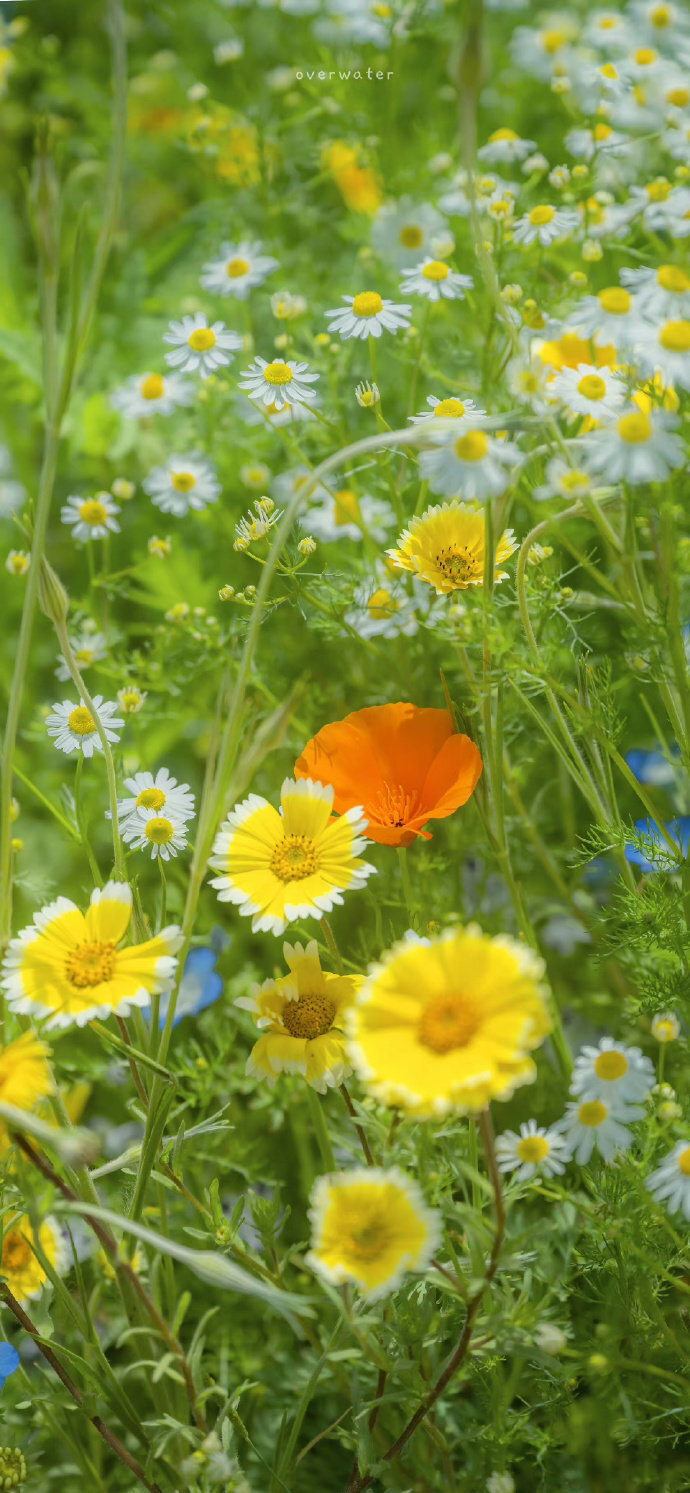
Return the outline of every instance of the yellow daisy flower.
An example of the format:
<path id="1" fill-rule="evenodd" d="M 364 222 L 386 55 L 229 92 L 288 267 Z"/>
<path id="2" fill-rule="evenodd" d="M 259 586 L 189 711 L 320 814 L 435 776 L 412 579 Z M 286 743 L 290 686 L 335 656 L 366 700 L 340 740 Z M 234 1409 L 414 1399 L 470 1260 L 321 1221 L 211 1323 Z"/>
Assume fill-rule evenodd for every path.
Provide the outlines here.
<path id="1" fill-rule="evenodd" d="M 347 1057 L 342 1026 L 342 1012 L 353 1000 L 361 977 L 339 976 L 322 970 L 316 942 L 312 941 L 305 946 L 284 944 L 282 951 L 291 973 L 276 980 L 270 979 L 257 988 L 253 996 L 239 998 L 235 1004 L 256 1014 L 257 1027 L 267 1029 L 254 1046 L 247 1062 L 247 1073 L 267 1078 L 272 1087 L 281 1072 L 302 1074 L 310 1085 L 322 1093 L 341 1084 L 352 1069 Z"/>
<path id="2" fill-rule="evenodd" d="M 348 1050 L 353 1064 L 370 1092 L 385 1102 L 411 1109 L 419 1117 L 480 1111 L 492 1098 L 506 1098 L 537 1075 L 529 1051 L 540 1044 L 550 1029 L 545 988 L 540 984 L 544 966 L 531 950 L 507 936 L 489 937 L 473 924 L 464 929 L 452 930 L 433 939 L 420 939 L 411 933 L 372 968 L 347 1015 Z"/>
<path id="3" fill-rule="evenodd" d="M 169 990 L 178 963 L 174 955 L 183 940 L 178 928 L 172 925 L 144 943 L 118 950 L 130 922 L 132 898 L 128 885 L 112 881 L 92 892 L 90 905 L 84 915 L 71 900 L 61 896 L 35 915 L 33 925 L 23 930 L 8 946 L 0 982 L 12 1011 L 47 1016 L 46 1028 L 80 1026 L 98 1017 L 104 1018 L 113 1013 L 126 1017 L 134 1006 L 149 1006 L 152 993 Z"/>
<path id="4" fill-rule="evenodd" d="M 312 1247 L 305 1260 L 317 1274 L 335 1285 L 351 1280 L 369 1300 L 388 1295 L 399 1287 L 407 1270 L 425 1271 L 441 1241 L 441 1215 L 427 1208 L 418 1185 L 395 1167 L 387 1170 L 367 1167 L 319 1178 L 313 1189 L 309 1214 L 312 1225 Z"/>
<path id="5" fill-rule="evenodd" d="M 397 568 L 413 572 L 441 594 L 483 585 L 485 572 L 485 511 L 479 504 L 469 504 L 454 500 L 429 507 L 422 515 L 414 517 L 398 539 L 398 547 L 387 552 Z M 502 564 L 518 548 L 513 531 L 508 528 L 499 538 L 496 546 L 494 579 L 496 583 L 506 578 L 507 572 L 501 569 Z"/>
<path id="6" fill-rule="evenodd" d="M 252 930 L 282 934 L 289 922 L 308 917 L 319 918 L 343 901 L 342 891 L 361 887 L 375 868 L 357 858 L 367 842 L 362 836 L 367 824 L 360 805 L 333 819 L 334 789 L 307 778 L 298 780 L 286 779 L 281 788 L 281 814 L 263 798 L 253 794 L 231 811 L 217 835 L 208 865 L 224 873 L 210 880 L 221 900 L 237 904 L 242 915 L 253 915 Z"/>
<path id="7" fill-rule="evenodd" d="M 31 1032 L 27 1032 L 5 1047 L 0 1047 L 0 1101 L 26 1111 L 32 1110 L 37 1101 L 47 1096 L 52 1088 L 50 1069 L 48 1065 L 49 1049 Z M 11 1144 L 5 1123 L 0 1121 L 0 1157 L 4 1156 Z"/>
<path id="8" fill-rule="evenodd" d="M 46 1274 L 34 1251 L 35 1235 L 27 1216 L 14 1215 L 6 1224 L 2 1242 L 2 1256 L 0 1264 L 0 1276 L 19 1303 L 40 1295 L 47 1278 Z M 68 1268 L 69 1260 L 66 1244 L 61 1231 L 55 1220 L 48 1218 L 39 1226 L 38 1243 L 44 1255 L 57 1273 L 62 1273 Z"/>

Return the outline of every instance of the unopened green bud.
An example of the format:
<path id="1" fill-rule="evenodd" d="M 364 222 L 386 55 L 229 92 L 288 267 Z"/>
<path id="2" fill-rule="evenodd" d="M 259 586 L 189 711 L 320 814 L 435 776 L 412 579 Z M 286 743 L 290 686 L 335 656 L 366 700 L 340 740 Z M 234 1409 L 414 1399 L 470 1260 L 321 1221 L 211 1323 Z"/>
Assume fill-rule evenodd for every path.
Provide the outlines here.
<path id="1" fill-rule="evenodd" d="M 56 624 L 66 623 L 69 609 L 69 597 L 56 572 L 47 560 L 43 557 L 40 571 L 38 587 L 38 599 L 43 612 Z"/>

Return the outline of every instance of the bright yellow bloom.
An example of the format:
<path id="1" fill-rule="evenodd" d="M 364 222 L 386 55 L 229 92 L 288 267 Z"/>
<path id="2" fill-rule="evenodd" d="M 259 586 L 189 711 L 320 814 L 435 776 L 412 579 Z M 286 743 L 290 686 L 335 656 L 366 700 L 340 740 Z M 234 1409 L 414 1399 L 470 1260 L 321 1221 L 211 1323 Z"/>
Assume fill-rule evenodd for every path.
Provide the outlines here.
<path id="1" fill-rule="evenodd" d="M 301 918 L 321 916 L 343 901 L 342 891 L 361 887 L 374 868 L 357 858 L 367 842 L 362 836 L 367 824 L 359 806 L 333 820 L 334 788 L 306 779 L 285 779 L 281 791 L 282 816 L 268 801 L 254 794 L 232 810 L 217 835 L 208 865 L 224 873 L 212 879 L 220 900 L 237 904 L 242 915 L 253 915 L 252 931 L 270 931 L 279 936 L 289 923 Z"/>
<path id="2" fill-rule="evenodd" d="M 323 153 L 322 162 L 331 173 L 347 206 L 353 209 L 371 216 L 376 213 L 382 202 L 382 191 L 380 177 L 369 167 L 359 165 L 358 150 L 341 141 L 334 141 Z"/>
<path id="3" fill-rule="evenodd" d="M 409 935 L 372 968 L 347 1016 L 348 1048 L 353 1064 L 369 1091 L 384 1102 L 408 1108 L 421 1117 L 479 1111 L 493 1098 L 509 1098 L 516 1088 L 534 1080 L 537 1068 L 528 1053 L 542 1042 L 551 1027 L 542 983 L 543 964 L 532 951 L 507 936 L 489 937 L 473 924 L 464 929 L 451 930 L 431 940 Z"/>
<path id="4" fill-rule="evenodd" d="M 6 1047 L 0 1047 L 0 1101 L 26 1111 L 32 1110 L 38 1100 L 48 1095 L 52 1088 L 50 1071 L 48 1066 L 49 1050 L 32 1032 L 27 1032 Z M 0 1121 L 0 1157 L 4 1156 L 11 1144 L 5 1123 Z"/>
<path id="5" fill-rule="evenodd" d="M 46 1028 L 81 1026 L 94 1019 L 115 1013 L 126 1017 L 134 1006 L 149 1006 L 152 993 L 169 990 L 178 963 L 174 955 L 182 940 L 178 927 L 170 926 L 142 944 L 118 949 L 131 919 L 132 893 L 126 884 L 112 881 L 93 891 L 88 911 L 84 914 L 68 898 L 60 897 L 34 916 L 34 923 L 10 942 L 3 966 L 1 982 L 11 1010 L 47 1016 Z"/>
<path id="6" fill-rule="evenodd" d="M 414 517 L 398 539 L 398 547 L 387 552 L 397 568 L 413 572 L 441 594 L 483 585 L 485 572 L 485 510 L 480 505 L 463 503 L 455 500 L 430 507 L 420 516 Z M 508 575 L 500 566 L 518 547 L 512 530 L 506 530 L 497 540 L 495 559 L 495 581 L 499 582 Z"/>
<path id="7" fill-rule="evenodd" d="M 39 1296 L 48 1276 L 33 1251 L 35 1236 L 27 1216 L 14 1215 L 4 1226 L 0 1275 L 16 1299 L 20 1302 Z M 58 1224 L 48 1217 L 39 1227 L 38 1244 L 46 1258 L 58 1274 L 68 1268 L 68 1257 L 65 1243 Z"/>
<path id="8" fill-rule="evenodd" d="M 398 1288 L 406 1272 L 411 1270 L 424 1271 L 430 1263 L 441 1237 L 440 1215 L 427 1208 L 418 1185 L 397 1169 L 362 1168 L 319 1178 L 313 1190 L 309 1215 L 312 1223 L 312 1248 L 305 1260 L 317 1274 L 335 1285 L 351 1280 L 369 1300 L 390 1294 Z"/>
<path id="9" fill-rule="evenodd" d="M 283 953 L 291 973 L 276 980 L 270 979 L 257 988 L 254 996 L 239 998 L 235 1004 L 256 1014 L 258 1027 L 267 1029 L 254 1046 L 247 1063 L 247 1072 L 267 1078 L 272 1086 L 281 1072 L 302 1074 L 310 1085 L 322 1093 L 341 1084 L 351 1070 L 346 1052 L 342 1023 L 343 1012 L 353 1001 L 361 977 L 336 975 L 322 970 L 316 942 L 312 941 L 305 946 L 284 944 Z"/>

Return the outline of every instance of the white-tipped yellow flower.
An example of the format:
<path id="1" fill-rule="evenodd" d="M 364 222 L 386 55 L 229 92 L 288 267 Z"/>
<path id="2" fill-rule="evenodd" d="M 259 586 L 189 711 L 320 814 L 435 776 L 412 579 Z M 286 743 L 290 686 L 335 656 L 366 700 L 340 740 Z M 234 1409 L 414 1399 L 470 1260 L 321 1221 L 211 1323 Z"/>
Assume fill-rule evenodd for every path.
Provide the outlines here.
<path id="1" fill-rule="evenodd" d="M 46 1097 L 52 1090 L 52 1081 L 48 1061 L 50 1054 L 48 1047 L 40 1041 L 33 1032 L 28 1031 L 6 1046 L 0 1048 L 0 1102 L 30 1112 L 38 1100 Z M 0 1158 L 10 1146 L 9 1136 L 4 1122 L 0 1122 Z"/>
<path id="2" fill-rule="evenodd" d="M 39 1225 L 38 1236 L 34 1234 L 29 1217 L 15 1214 L 3 1223 L 2 1255 L 0 1263 L 0 1272 L 9 1290 L 19 1303 L 39 1297 L 48 1277 L 33 1249 L 36 1242 L 49 1263 L 57 1273 L 62 1273 L 68 1268 L 69 1258 L 65 1240 L 55 1219 L 47 1218 Z"/>
<path id="3" fill-rule="evenodd" d="M 353 1283 L 366 1298 L 373 1300 L 390 1294 L 399 1288 L 407 1271 L 424 1271 L 430 1264 L 441 1238 L 441 1215 L 427 1207 L 417 1183 L 396 1168 L 385 1170 L 371 1167 L 320 1177 L 313 1189 L 309 1214 L 312 1226 L 312 1247 L 305 1260 L 317 1274 L 332 1284 Z"/>
<path id="4" fill-rule="evenodd" d="M 283 953 L 291 974 L 262 983 L 251 997 L 240 997 L 235 1004 L 252 1012 L 263 1034 L 253 1048 L 247 1063 L 247 1072 L 265 1078 L 272 1086 L 280 1073 L 300 1073 L 311 1086 L 321 1092 L 341 1084 L 351 1070 L 345 1047 L 343 1012 L 353 1001 L 359 977 L 336 975 L 322 970 L 316 942 L 312 941 L 305 946 L 284 944 Z"/>
<path id="5" fill-rule="evenodd" d="M 483 585 L 485 577 L 485 545 L 486 525 L 485 510 L 478 505 L 466 504 L 454 501 L 433 506 L 411 520 L 409 527 L 399 535 L 397 547 L 387 552 L 397 568 L 410 571 L 441 594 Z M 517 544 L 512 530 L 506 530 L 498 539 L 495 556 L 495 583 L 505 579 L 507 574 L 500 566 L 516 550 Z"/>

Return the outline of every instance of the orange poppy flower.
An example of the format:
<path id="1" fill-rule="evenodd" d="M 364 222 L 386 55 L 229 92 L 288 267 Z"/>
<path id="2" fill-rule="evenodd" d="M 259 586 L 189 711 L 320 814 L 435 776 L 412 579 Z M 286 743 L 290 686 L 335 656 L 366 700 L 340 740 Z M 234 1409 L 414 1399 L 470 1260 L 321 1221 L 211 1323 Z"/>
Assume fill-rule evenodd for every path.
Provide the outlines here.
<path id="1" fill-rule="evenodd" d="M 311 778 L 334 787 L 334 809 L 340 814 L 362 804 L 368 823 L 367 836 L 378 843 L 400 846 L 410 845 L 417 837 L 432 838 L 422 827 L 431 819 L 448 817 L 471 797 L 484 767 L 478 748 L 467 736 L 454 733 L 451 715 L 444 709 L 422 708 L 403 702 L 363 709 L 325 727 L 308 742 L 295 767 L 295 776 Z"/>

